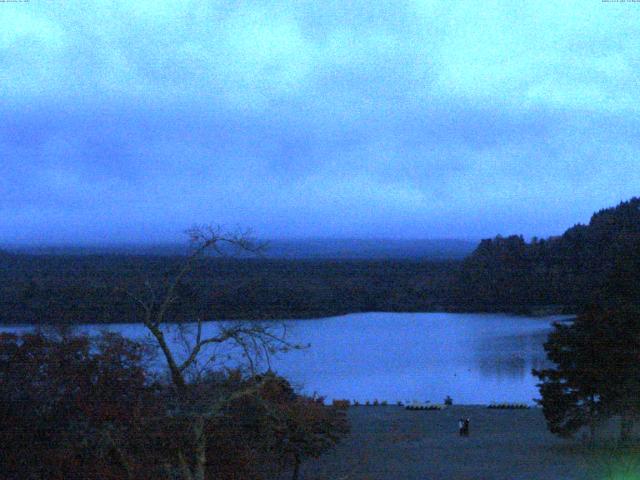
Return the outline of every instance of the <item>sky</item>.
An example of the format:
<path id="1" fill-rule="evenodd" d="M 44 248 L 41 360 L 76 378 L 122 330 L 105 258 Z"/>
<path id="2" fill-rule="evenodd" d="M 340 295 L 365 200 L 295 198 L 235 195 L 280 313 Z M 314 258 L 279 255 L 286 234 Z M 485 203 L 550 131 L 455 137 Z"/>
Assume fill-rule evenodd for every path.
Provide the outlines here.
<path id="1" fill-rule="evenodd" d="M 250 228 L 260 238 L 485 238 L 498 234 L 557 235 L 576 223 L 587 223 L 592 212 L 640 194 L 640 2 L 568 1 L 290 1 L 32 1 L 0 4 L 0 243 L 153 243 L 183 239 L 182 231 L 195 224 L 215 224 L 230 228 Z"/>

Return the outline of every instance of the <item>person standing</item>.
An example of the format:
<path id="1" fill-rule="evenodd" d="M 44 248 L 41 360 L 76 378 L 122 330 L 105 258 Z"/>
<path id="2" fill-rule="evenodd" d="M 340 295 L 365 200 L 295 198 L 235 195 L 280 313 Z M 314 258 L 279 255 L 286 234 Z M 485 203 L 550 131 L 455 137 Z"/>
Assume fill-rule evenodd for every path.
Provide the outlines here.
<path id="1" fill-rule="evenodd" d="M 461 436 L 464 436 L 464 427 L 465 423 L 464 419 L 460 418 L 458 422 L 459 431 L 459 435 Z"/>
<path id="2" fill-rule="evenodd" d="M 470 420 L 468 417 L 464 420 L 463 424 L 463 428 L 464 436 L 469 436 Z"/>

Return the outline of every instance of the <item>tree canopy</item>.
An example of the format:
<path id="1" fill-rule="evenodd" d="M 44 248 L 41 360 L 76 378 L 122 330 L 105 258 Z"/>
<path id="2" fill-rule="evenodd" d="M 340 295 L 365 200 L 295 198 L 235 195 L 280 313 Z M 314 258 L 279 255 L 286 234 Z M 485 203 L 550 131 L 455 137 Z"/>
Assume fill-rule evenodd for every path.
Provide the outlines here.
<path id="1" fill-rule="evenodd" d="M 640 198 L 633 198 L 614 207 L 601 210 L 593 215 L 588 225 L 577 225 L 567 230 L 561 236 L 544 239 L 533 238 L 529 243 L 521 236 L 498 237 L 483 240 L 472 254 L 463 262 L 457 282 L 457 298 L 477 310 L 511 310 L 552 304 L 566 306 L 573 311 L 582 311 L 593 303 L 610 308 L 628 303 L 640 303 Z"/>
<path id="2" fill-rule="evenodd" d="M 0 456 L 1 478 L 35 478 L 83 480 L 88 478 L 149 480 L 183 478 L 179 470 L 180 456 L 198 447 L 191 433 L 193 418 L 176 409 L 174 389 L 161 382 L 145 368 L 148 347 L 115 334 L 106 334 L 95 338 L 70 334 L 62 336 L 40 333 L 23 335 L 0 334 L 0 442 L 3 452 Z M 318 456 L 337 443 L 349 428 L 343 411 L 323 404 L 322 399 L 297 395 L 286 380 L 272 373 L 249 378 L 240 371 L 212 372 L 187 386 L 191 393 L 191 405 L 204 407 L 226 399 L 214 416 L 203 417 L 206 466 L 203 478 L 230 479 L 242 478 L 258 480 L 272 478 L 276 473 L 295 467 L 302 458 Z"/>
<path id="3" fill-rule="evenodd" d="M 175 272 L 169 272 L 159 285 L 147 280 L 140 291 L 123 290 L 137 305 L 140 320 L 153 338 L 147 349 L 161 353 L 168 374 L 166 379 L 157 378 L 144 367 L 144 346 L 115 334 L 105 334 L 97 339 L 71 335 L 71 329 L 61 329 L 59 335 L 29 334 L 24 336 L 0 335 L 0 428 L 8 453 L 0 462 L 0 471 L 9 472 L 17 478 L 103 478 L 204 480 L 208 478 L 227 479 L 265 479 L 288 466 L 293 466 L 296 477 L 301 458 L 320 454 L 335 444 L 348 430 L 345 415 L 336 408 L 324 406 L 322 400 L 297 395 L 286 380 L 271 373 L 260 374 L 259 361 L 277 352 L 295 348 L 274 325 L 257 322 L 218 322 L 205 332 L 202 321 L 198 318 L 194 332 L 184 325 L 179 327 L 186 352 L 181 357 L 166 339 L 166 323 L 175 320 L 173 306 L 185 298 L 181 283 L 208 251 L 223 253 L 220 246 L 227 245 L 248 252 L 257 251 L 246 235 L 227 235 L 214 228 L 197 228 L 189 231 L 192 250 Z M 219 364 L 212 370 L 215 353 L 207 349 L 214 345 L 234 346 L 240 353 L 240 365 L 232 372 Z M 25 461 L 27 448 L 35 449 L 30 462 Z"/>
<path id="4" fill-rule="evenodd" d="M 542 398 L 540 400 L 550 431 L 562 436 L 570 436 L 584 426 L 589 426 L 593 438 L 598 421 L 617 414 L 621 419 L 620 435 L 622 440 L 628 440 L 635 419 L 640 415 L 640 309 L 634 306 L 625 306 L 613 310 L 591 309 L 568 324 L 557 323 L 544 346 L 549 360 L 553 362 L 554 367 L 532 372 L 542 380 L 539 385 Z"/>

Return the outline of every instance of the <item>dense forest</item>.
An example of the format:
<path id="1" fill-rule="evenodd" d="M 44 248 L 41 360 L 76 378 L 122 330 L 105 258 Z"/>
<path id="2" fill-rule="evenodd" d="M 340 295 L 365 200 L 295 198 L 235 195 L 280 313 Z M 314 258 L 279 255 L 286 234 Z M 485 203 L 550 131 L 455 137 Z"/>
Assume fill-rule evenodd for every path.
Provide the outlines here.
<path id="1" fill-rule="evenodd" d="M 602 210 L 593 215 L 588 225 L 579 224 L 567 230 L 563 235 L 546 239 L 533 239 L 528 244 L 521 236 L 499 237 L 482 241 L 472 255 L 463 262 L 456 285 L 456 297 L 472 310 L 500 310 L 529 309 L 534 306 L 550 305 L 561 305 L 572 311 L 580 311 L 592 304 L 607 306 L 614 304 L 636 303 L 640 298 L 640 198 L 634 198 L 615 207 Z"/>
<path id="2" fill-rule="evenodd" d="M 306 318 L 369 311 L 505 311 L 509 312 L 580 311 L 589 304 L 626 303 L 640 299 L 640 198 L 634 198 L 617 206 L 594 213 L 588 225 L 576 225 L 560 236 L 526 242 L 522 236 L 499 237 L 485 240 L 464 260 L 450 259 L 334 259 L 206 258 L 179 284 L 179 300 L 170 315 L 177 321 L 196 318 L 216 319 Z M 0 252 L 0 323 L 79 322 L 115 322 L 136 321 L 140 313 L 132 296 L 157 289 L 161 290 L 166 279 L 179 269 L 185 257 L 154 255 L 37 255 Z"/>
<path id="3" fill-rule="evenodd" d="M 177 321 L 196 318 L 223 319 L 305 318 L 364 311 L 425 311 L 447 308 L 439 301 L 451 303 L 443 294 L 452 282 L 457 262 L 290 260 L 205 258 L 179 286 L 179 299 L 170 315 Z M 140 312 L 130 294 L 143 295 L 147 293 L 147 284 L 162 291 L 166 279 L 178 270 L 184 261 L 184 257 L 118 256 L 62 256 L 8 255 L 0 261 L 0 318 L 3 323 L 112 322 L 138 321 Z"/>

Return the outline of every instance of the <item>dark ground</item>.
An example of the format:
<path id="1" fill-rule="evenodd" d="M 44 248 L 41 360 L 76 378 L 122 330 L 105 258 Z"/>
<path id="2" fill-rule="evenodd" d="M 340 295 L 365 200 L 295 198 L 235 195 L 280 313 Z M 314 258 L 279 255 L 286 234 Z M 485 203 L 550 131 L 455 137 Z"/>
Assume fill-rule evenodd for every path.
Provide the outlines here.
<path id="1" fill-rule="evenodd" d="M 531 480 L 636 479 L 640 477 L 613 471 L 612 464 L 602 452 L 595 454 L 578 440 L 561 440 L 547 431 L 541 408 L 522 410 L 495 410 L 480 406 L 454 406 L 442 411 L 409 411 L 396 406 L 368 406 L 350 407 L 348 414 L 353 432 L 333 451 L 326 454 L 318 460 L 309 460 L 302 466 L 301 479 L 311 480 L 472 480 Z M 470 417 L 470 436 L 466 438 L 458 436 L 457 420 L 461 417 Z"/>

